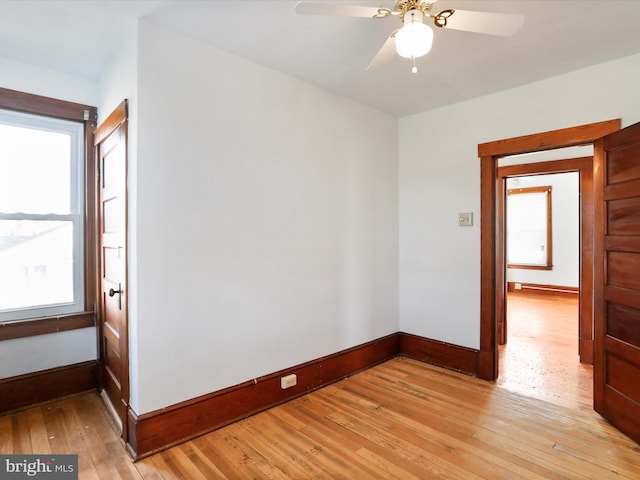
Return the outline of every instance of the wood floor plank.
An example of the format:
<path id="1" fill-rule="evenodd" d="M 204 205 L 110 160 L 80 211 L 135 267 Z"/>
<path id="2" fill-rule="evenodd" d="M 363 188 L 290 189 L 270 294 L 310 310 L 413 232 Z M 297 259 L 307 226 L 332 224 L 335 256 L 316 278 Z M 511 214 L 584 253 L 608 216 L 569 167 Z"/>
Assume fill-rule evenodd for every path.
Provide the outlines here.
<path id="1" fill-rule="evenodd" d="M 386 478 L 390 478 L 402 480 L 422 480 L 428 478 L 426 472 L 420 471 L 415 474 L 408 470 L 414 470 L 414 468 L 408 468 L 406 466 L 387 456 L 383 456 L 372 451 L 365 447 L 362 447 L 355 452 L 359 455 L 373 467 L 378 469 L 382 472 L 384 472 Z"/>
<path id="2" fill-rule="evenodd" d="M 140 474 L 143 480 L 167 480 L 156 468 L 154 463 L 152 459 L 148 458 L 144 458 L 136 462 L 135 466 L 137 470 Z M 220 478 L 225 478 L 221 476 Z"/>
<path id="3" fill-rule="evenodd" d="M 44 454 L 48 454 L 51 453 L 50 445 L 49 443 L 43 414 L 40 408 L 30 408 L 24 412 L 27 418 L 31 442 L 32 451 Z"/>
<path id="4" fill-rule="evenodd" d="M 204 436 L 194 439 L 192 442 L 198 449 L 205 456 L 221 471 L 221 478 L 233 478 L 234 473 L 240 479 L 249 478 L 242 473 L 248 471 L 244 466 L 243 462 L 253 457 L 250 450 L 237 445 L 233 438 L 232 432 L 227 431 L 213 438 L 209 436 Z M 244 450 L 246 457 L 241 454 Z"/>
<path id="5" fill-rule="evenodd" d="M 428 409 L 423 407 L 423 412 L 417 411 L 406 411 L 404 406 L 394 409 L 381 407 L 372 418 L 374 424 L 383 431 L 388 431 L 399 437 L 408 439 L 418 448 L 431 453 L 436 462 L 449 471 L 453 478 L 495 478 L 497 473 L 503 470 L 507 478 L 540 478 L 530 476 L 528 472 L 517 466 L 510 468 L 503 468 L 509 462 L 504 462 L 487 452 L 474 451 L 471 455 L 465 455 L 465 448 L 469 450 L 465 443 L 456 438 L 468 439 L 476 427 L 469 428 L 461 435 L 445 425 L 439 430 L 426 425 L 431 423 L 431 419 L 424 419 L 424 413 Z M 438 473 L 439 478 L 447 478 L 449 474 Z M 438 412 L 440 418 L 446 418 L 446 412 Z M 438 459 L 446 459 L 448 463 L 440 463 Z M 357 410 L 353 410 L 352 414 L 357 415 Z"/>
<path id="6" fill-rule="evenodd" d="M 14 453 L 14 447 L 12 431 L 12 424 L 13 420 L 11 416 L 5 415 L 0 417 L 0 452 L 8 454 Z"/>
<path id="7" fill-rule="evenodd" d="M 252 435 L 262 439 L 269 450 L 260 449 L 261 453 L 267 457 L 275 454 L 285 458 L 301 467 L 310 478 L 346 478 L 335 466 L 341 461 L 329 452 L 324 451 L 322 447 L 311 439 L 293 428 L 274 420 L 269 411 L 243 421 L 243 425 Z"/>
<path id="8" fill-rule="evenodd" d="M 242 421 L 220 431 L 220 435 L 208 436 L 204 445 L 197 442 L 204 454 L 213 460 L 227 478 L 232 479 L 267 478 L 271 475 L 276 477 L 280 475 L 279 469 L 271 466 L 269 460 L 260 453 L 261 440 L 248 442 Z"/>
<path id="9" fill-rule="evenodd" d="M 165 459 L 169 459 L 179 473 L 179 478 L 182 478 L 190 480 L 207 480 L 207 474 L 210 469 L 207 464 L 207 471 L 203 471 L 198 467 L 196 463 L 192 462 L 189 454 L 194 451 L 193 450 L 192 444 L 188 443 L 171 449 L 166 452 L 164 456 Z"/>
<path id="10" fill-rule="evenodd" d="M 409 403 L 404 403 L 401 409 L 395 411 L 388 408 L 381 408 L 376 416 L 377 424 L 400 436 L 411 439 L 414 444 L 440 457 L 472 473 L 464 474 L 465 478 L 473 474 L 486 478 L 494 478 L 498 475 L 511 479 L 526 478 L 539 478 L 529 471 L 500 458 L 489 451 L 484 451 L 474 446 L 468 444 L 470 438 L 479 426 L 470 424 L 465 425 L 465 429 L 455 428 L 460 422 L 454 422 L 446 415 L 446 411 L 438 411 L 430 412 L 431 408 L 412 409 Z M 385 397 L 393 396 L 394 392 L 389 390 L 380 393 Z M 552 472 L 543 472 L 546 478 L 554 478 Z M 383 418 L 387 418 L 387 422 L 379 423 Z M 367 396 L 372 390 L 370 386 L 367 390 Z"/>
<path id="11" fill-rule="evenodd" d="M 182 448 L 192 464 L 199 471 L 208 479 L 224 479 L 228 478 L 216 465 L 209 456 L 198 447 L 193 441 L 182 446 Z"/>
<path id="12" fill-rule="evenodd" d="M 32 454 L 33 450 L 28 424 L 28 419 L 26 413 L 23 411 L 11 418 L 12 445 L 13 443 L 12 449 L 14 453 L 20 453 L 24 452 Z"/>

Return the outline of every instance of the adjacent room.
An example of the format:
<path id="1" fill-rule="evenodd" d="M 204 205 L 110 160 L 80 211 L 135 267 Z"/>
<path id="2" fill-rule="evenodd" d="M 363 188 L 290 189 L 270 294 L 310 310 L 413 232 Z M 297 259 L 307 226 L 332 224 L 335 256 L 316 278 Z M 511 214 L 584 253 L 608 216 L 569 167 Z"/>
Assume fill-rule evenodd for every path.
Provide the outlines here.
<path id="1" fill-rule="evenodd" d="M 7 468 L 68 458 L 74 478 L 134 479 L 339 478 L 632 479 L 640 477 L 640 127 L 640 67 L 639 2 L 633 0 L 585 1 L 403 0 L 199 0 L 0 0 L 0 457 Z M 545 348 L 572 352 L 568 367 Z"/>

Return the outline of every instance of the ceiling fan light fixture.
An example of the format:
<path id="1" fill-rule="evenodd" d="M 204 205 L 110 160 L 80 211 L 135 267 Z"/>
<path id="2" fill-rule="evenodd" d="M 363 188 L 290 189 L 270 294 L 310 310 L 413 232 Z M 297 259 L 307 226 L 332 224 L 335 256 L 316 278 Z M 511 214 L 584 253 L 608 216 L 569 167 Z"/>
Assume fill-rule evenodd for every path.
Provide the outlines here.
<path id="1" fill-rule="evenodd" d="M 417 58 L 426 55 L 431 49 L 433 41 L 433 30 L 423 23 L 423 13 L 418 10 L 410 10 L 404 16 L 404 25 L 395 35 L 395 40 L 396 52 L 401 56 L 405 58 Z"/>

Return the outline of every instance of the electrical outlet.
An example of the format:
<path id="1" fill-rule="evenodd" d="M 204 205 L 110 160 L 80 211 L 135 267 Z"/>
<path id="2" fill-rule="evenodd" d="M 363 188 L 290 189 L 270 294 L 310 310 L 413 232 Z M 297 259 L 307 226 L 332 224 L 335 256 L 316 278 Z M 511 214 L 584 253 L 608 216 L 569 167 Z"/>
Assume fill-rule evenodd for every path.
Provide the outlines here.
<path id="1" fill-rule="evenodd" d="M 515 282 L 517 283 L 514 284 L 514 289 L 517 290 L 522 290 L 522 285 L 523 284 Z"/>
<path id="2" fill-rule="evenodd" d="M 287 389 L 292 387 L 296 385 L 297 383 L 297 378 L 296 374 L 291 374 L 280 378 L 282 379 L 281 380 L 281 389 Z"/>

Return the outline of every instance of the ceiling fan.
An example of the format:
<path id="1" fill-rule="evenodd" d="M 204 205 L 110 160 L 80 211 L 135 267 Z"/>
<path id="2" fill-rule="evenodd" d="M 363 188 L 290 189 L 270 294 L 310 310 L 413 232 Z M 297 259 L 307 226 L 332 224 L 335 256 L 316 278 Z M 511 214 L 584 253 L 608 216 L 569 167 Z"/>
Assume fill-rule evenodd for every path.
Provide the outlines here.
<path id="1" fill-rule="evenodd" d="M 335 2 L 327 3 L 300 1 L 295 6 L 295 11 L 300 14 L 343 16 L 381 19 L 393 16 L 400 18 L 404 25 L 391 34 L 366 69 L 368 70 L 380 67 L 388 63 L 397 54 L 412 61 L 412 72 L 417 73 L 415 59 L 425 55 L 430 51 L 433 40 L 433 30 L 423 23 L 426 18 L 432 18 L 435 27 L 508 37 L 516 33 L 524 24 L 524 16 L 517 14 L 495 13 L 448 9 L 433 14 L 432 10 L 437 0 L 426 1 L 422 0 L 398 0 L 393 9 L 381 7 L 350 5 Z"/>

